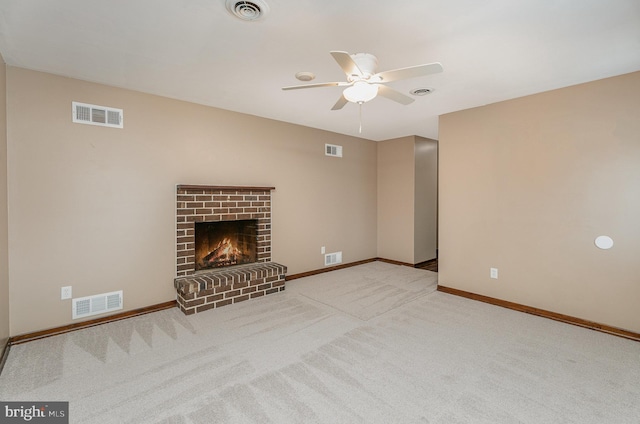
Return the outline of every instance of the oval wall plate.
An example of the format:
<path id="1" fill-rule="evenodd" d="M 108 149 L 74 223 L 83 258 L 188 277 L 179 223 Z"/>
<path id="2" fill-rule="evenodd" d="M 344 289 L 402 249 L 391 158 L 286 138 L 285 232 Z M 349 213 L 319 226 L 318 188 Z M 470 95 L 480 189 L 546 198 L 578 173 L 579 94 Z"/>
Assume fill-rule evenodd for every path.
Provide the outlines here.
<path id="1" fill-rule="evenodd" d="M 599 248 L 604 250 L 609 249 L 613 246 L 613 241 L 610 237 L 606 236 L 600 236 L 595 239 L 595 245 Z"/>

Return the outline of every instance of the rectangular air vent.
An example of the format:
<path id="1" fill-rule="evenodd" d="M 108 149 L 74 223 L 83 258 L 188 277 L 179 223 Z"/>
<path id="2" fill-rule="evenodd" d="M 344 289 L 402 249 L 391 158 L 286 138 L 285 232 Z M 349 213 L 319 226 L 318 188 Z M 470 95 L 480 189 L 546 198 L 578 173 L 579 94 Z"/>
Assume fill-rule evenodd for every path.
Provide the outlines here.
<path id="1" fill-rule="evenodd" d="M 119 291 L 73 299 L 72 302 L 72 319 L 76 319 L 121 309 L 123 308 L 123 290 Z"/>
<path id="2" fill-rule="evenodd" d="M 72 121 L 75 123 L 79 123 L 117 128 L 123 128 L 123 110 L 114 108 L 87 104 L 76 102 L 72 102 Z"/>
<path id="3" fill-rule="evenodd" d="M 333 265 L 342 263 L 342 252 L 336 252 L 334 253 L 330 253 L 325 255 L 325 266 Z"/>
<path id="4" fill-rule="evenodd" d="M 325 144 L 325 155 L 327 156 L 338 157 L 342 157 L 342 146 L 337 145 Z"/>

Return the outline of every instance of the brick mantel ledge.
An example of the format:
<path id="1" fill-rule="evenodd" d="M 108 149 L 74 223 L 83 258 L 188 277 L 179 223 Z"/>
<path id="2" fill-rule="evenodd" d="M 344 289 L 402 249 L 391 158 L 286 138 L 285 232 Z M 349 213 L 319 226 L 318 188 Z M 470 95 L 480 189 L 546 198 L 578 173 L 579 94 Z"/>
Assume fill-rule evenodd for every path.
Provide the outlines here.
<path id="1" fill-rule="evenodd" d="M 197 185 L 177 185 L 177 190 L 229 190 L 252 191 L 266 191 L 275 190 L 275 187 L 268 187 L 246 186 L 219 186 Z"/>

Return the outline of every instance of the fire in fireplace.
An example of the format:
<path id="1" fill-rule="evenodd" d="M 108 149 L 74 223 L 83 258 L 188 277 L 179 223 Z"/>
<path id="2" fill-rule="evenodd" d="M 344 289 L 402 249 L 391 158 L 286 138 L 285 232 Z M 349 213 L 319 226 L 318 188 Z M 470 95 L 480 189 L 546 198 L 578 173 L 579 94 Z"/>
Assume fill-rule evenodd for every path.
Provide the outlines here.
<path id="1" fill-rule="evenodd" d="M 195 222 L 195 271 L 256 262 L 257 258 L 257 235 L 258 220 L 245 220 L 210 222 Z"/>

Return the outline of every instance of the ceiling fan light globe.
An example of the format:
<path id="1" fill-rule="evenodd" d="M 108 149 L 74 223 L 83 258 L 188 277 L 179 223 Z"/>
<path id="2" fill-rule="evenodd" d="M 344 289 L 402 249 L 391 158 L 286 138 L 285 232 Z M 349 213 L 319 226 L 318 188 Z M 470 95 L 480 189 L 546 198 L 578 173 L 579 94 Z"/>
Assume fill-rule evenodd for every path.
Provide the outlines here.
<path id="1" fill-rule="evenodd" d="M 355 103 L 362 103 L 367 102 L 375 98 L 378 92 L 378 86 L 374 84 L 370 84 L 366 82 L 362 81 L 358 81 L 351 86 L 345 89 L 343 93 L 344 97 L 349 101 Z"/>

